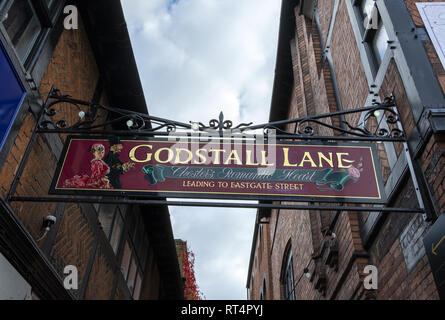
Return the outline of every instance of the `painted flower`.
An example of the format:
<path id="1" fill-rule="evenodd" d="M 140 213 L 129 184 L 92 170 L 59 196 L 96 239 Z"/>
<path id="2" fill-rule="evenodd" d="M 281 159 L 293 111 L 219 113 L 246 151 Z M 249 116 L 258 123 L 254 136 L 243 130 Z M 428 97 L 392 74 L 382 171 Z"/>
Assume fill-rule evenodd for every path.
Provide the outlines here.
<path id="1" fill-rule="evenodd" d="M 360 177 L 360 170 L 356 168 L 353 166 L 352 166 L 347 170 L 349 175 L 353 178 L 359 179 Z"/>

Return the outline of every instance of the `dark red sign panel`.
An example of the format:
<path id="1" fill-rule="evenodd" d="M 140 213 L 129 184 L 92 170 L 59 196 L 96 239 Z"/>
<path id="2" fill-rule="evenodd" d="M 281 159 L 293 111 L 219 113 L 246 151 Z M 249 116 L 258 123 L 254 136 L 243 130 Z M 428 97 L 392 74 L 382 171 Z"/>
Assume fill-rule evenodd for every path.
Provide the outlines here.
<path id="1" fill-rule="evenodd" d="M 153 197 L 177 197 L 260 200 L 383 203 L 384 198 L 375 147 L 370 144 L 328 144 L 280 142 L 276 144 L 261 145 L 245 142 L 193 142 L 189 140 L 181 142 L 155 139 L 143 140 L 129 140 L 116 138 L 90 139 L 69 137 L 66 144 L 50 190 L 51 194 L 124 195 L 137 195 Z"/>

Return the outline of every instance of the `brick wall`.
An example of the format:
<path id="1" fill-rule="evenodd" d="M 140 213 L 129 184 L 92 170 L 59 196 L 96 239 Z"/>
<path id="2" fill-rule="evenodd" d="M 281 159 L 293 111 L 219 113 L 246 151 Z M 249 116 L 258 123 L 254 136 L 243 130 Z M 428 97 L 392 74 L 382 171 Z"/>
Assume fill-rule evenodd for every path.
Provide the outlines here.
<path id="1" fill-rule="evenodd" d="M 184 280 L 183 263 L 184 259 L 183 255 L 187 254 L 186 253 L 187 247 L 187 243 L 188 242 L 177 239 L 175 239 L 175 241 L 177 256 L 180 268 L 181 275 L 181 279 L 182 277 Z"/>
<path id="2" fill-rule="evenodd" d="M 94 215 L 93 221 L 79 205 L 68 204 L 59 216 L 58 227 L 53 227 L 46 238 L 37 242 L 38 247 L 50 246 L 46 254 L 62 279 L 64 278 L 63 270 L 66 265 L 73 265 L 78 268 L 79 290 L 74 294 L 81 299 L 80 292 L 84 290 L 86 299 L 111 299 L 113 286 L 117 277 L 121 277 L 116 258 L 112 258 L 104 253 L 112 247 L 104 248 L 104 245 L 109 246 L 104 234 L 97 227 L 100 223 Z M 92 100 L 99 77 L 99 71 L 84 27 L 80 19 L 79 30 L 66 30 L 62 33 L 38 90 L 44 99 L 53 84 L 64 94 L 68 94 L 76 98 L 88 101 Z M 16 191 L 16 196 L 46 196 L 57 164 L 56 156 L 44 136 L 39 135 L 29 155 L 28 161 Z M 6 198 L 26 148 L 30 141 L 36 122 L 33 114 L 28 114 L 25 118 L 9 155 L 0 172 L 0 196 Z M 56 205 L 52 203 L 21 203 L 15 202 L 10 204 L 19 218 L 35 241 L 42 236 L 41 226 L 44 218 L 49 215 L 55 215 Z M 78 118 L 78 110 L 73 110 L 62 104 L 58 108 L 59 113 L 53 119 L 60 120 L 63 114 L 68 123 L 74 124 Z M 118 285 L 116 289 L 116 298 L 128 298 L 128 294 Z M 151 278 L 154 283 L 159 275 L 154 265 Z M 98 122 L 103 122 L 108 116 L 103 111 L 99 116 Z M 91 273 L 87 276 L 87 266 L 91 260 Z M 101 98 L 102 103 L 108 100 L 105 94 Z M 152 298 L 158 298 L 157 293 L 153 293 Z M 60 138 L 64 140 L 65 136 L 61 134 Z M 93 250 L 97 243 L 97 250 Z"/>
<path id="3" fill-rule="evenodd" d="M 332 214 L 315 212 L 284 210 L 273 210 L 266 229 L 270 240 L 269 254 L 263 256 L 270 256 L 269 261 L 262 259 L 257 272 L 258 276 L 254 277 L 251 298 L 258 298 L 264 270 L 270 269 L 267 275 L 272 283 L 271 288 L 272 299 L 283 299 L 283 288 L 281 284 L 282 269 L 288 245 L 292 249 L 294 276 L 296 282 L 307 266 L 313 274 L 316 267 L 312 255 L 316 255 L 322 243 L 328 240 L 321 234 L 322 226 L 326 227 Z M 296 15 L 296 38 L 290 42 L 294 72 L 294 92 L 288 116 L 325 113 L 339 111 L 335 98 L 331 73 L 327 63 L 320 64 L 320 42 L 325 40 L 333 9 L 333 2 L 320 1 L 321 39 L 316 27 L 303 16 Z M 303 276 L 297 284 L 295 291 L 297 299 L 324 299 L 332 297 L 348 298 L 356 292 L 360 274 L 351 270 L 358 270 L 354 252 L 362 249 L 357 216 L 343 213 L 336 224 L 340 242 L 339 258 L 343 263 L 337 268 L 327 268 L 328 290 L 325 294 L 315 288 L 314 278 L 310 280 Z M 348 102 L 349 108 L 361 107 L 366 99 L 368 91 L 364 73 L 359 64 L 360 59 L 351 28 L 345 6 L 341 4 L 335 27 L 342 29 L 334 33 L 332 47 L 337 76 L 342 79 L 339 85 L 341 93 Z M 319 134 L 332 135 L 332 130 L 320 127 Z M 341 62 L 339 57 L 344 54 L 348 50 L 348 58 Z M 342 41 L 353 47 L 353 54 L 349 53 L 350 49 Z M 262 246 L 256 246 L 256 256 L 260 255 L 258 251 Z M 350 68 L 351 63 L 357 66 Z"/>
<path id="4" fill-rule="evenodd" d="M 311 115 L 315 114 L 315 111 L 313 95 L 310 72 L 308 48 L 307 37 L 309 32 L 306 24 L 308 23 L 304 17 L 296 17 L 296 37 L 299 61 L 298 59 L 299 73 L 301 89 L 302 94 L 301 99 L 303 103 L 301 112 L 298 113 L 301 115 Z"/>
<path id="5" fill-rule="evenodd" d="M 394 299 L 398 300 L 405 299 L 426 300 L 427 299 L 439 299 L 427 257 L 425 255 L 410 274 L 408 273 L 401 249 L 399 240 L 396 240 L 388 253 L 379 264 L 379 283 L 385 285 L 381 285 L 378 291 L 378 299 Z"/>
<path id="6" fill-rule="evenodd" d="M 324 48 L 326 43 L 328 33 L 330 24 L 331 22 L 335 1 L 329 0 L 319 0 L 318 3 L 318 7 L 319 17 L 321 32 L 321 37 L 323 45 L 322 47 Z"/>
<path id="7" fill-rule="evenodd" d="M 392 59 L 389 65 L 383 82 L 381 87 L 380 94 L 381 99 L 388 97 L 392 94 L 394 95 L 397 108 L 399 114 L 403 125 L 403 128 L 408 137 L 412 134 L 415 125 L 414 123 L 414 119 L 411 108 L 409 104 L 403 82 L 394 59 Z M 400 144 L 395 144 L 398 155 L 400 152 Z"/>
<path id="8" fill-rule="evenodd" d="M 146 276 L 142 287 L 141 294 L 141 299 L 148 300 L 152 300 L 159 299 L 160 289 L 160 280 L 158 275 L 158 271 L 155 257 L 152 251 L 150 251 L 145 272 Z"/>
<path id="9" fill-rule="evenodd" d="M 251 298 L 258 298 L 264 271 L 270 284 L 270 299 L 283 299 L 283 288 L 280 281 L 287 247 L 292 248 L 294 275 L 296 282 L 307 265 L 312 274 L 322 266 L 330 249 L 326 249 L 332 238 L 321 233 L 330 223 L 336 236 L 335 240 L 338 246 L 338 264 L 324 265 L 326 277 L 326 292 L 316 289 L 317 276 L 310 278 L 302 277 L 295 290 L 297 299 L 439 299 L 427 258 L 424 252 L 422 240 L 430 225 L 417 214 L 397 213 L 381 214 L 378 226 L 372 240 L 365 245 L 362 238 L 363 227 L 370 214 L 354 212 L 322 213 L 310 211 L 272 210 L 268 225 L 263 226 L 263 232 L 267 230 L 268 239 L 263 238 L 263 244 L 255 247 L 255 255 L 260 256 L 259 249 L 263 250 L 251 292 Z M 319 49 L 324 47 L 331 19 L 334 1 L 318 0 L 320 31 L 306 18 L 297 14 L 295 37 L 290 43 L 293 64 L 294 88 L 288 114 L 292 117 L 324 112 L 338 111 L 330 70 L 328 64 L 319 64 Z M 334 70 L 343 109 L 355 109 L 363 106 L 371 92 L 364 70 L 345 1 L 340 1 L 330 45 Z M 442 213 L 445 209 L 445 138 L 434 134 L 426 142 L 418 160 L 436 205 Z M 409 138 L 415 132 L 416 126 L 403 81 L 396 62 L 391 59 L 379 92 L 381 98 L 394 94 L 403 126 Z M 412 182 L 409 176 L 401 182 L 391 205 L 395 207 L 414 207 L 418 205 Z M 365 290 L 363 286 L 364 267 L 370 263 L 378 267 L 379 290 Z M 384 144 L 377 144 L 384 183 L 391 174 L 390 163 Z M 424 45 L 438 79 L 442 81 L 443 69 L 430 42 L 426 41 Z M 421 27 L 414 2 L 406 2 L 416 24 Z M 402 155 L 402 143 L 394 143 L 396 155 Z M 352 124 L 357 124 L 359 115 L 345 117 Z M 318 133 L 332 134 L 322 130 Z"/>
<path id="10" fill-rule="evenodd" d="M 85 299 L 96 300 L 106 300 L 110 299 L 112 292 L 112 288 L 115 277 L 114 270 L 112 266 L 106 259 L 104 255 L 101 247 L 99 247 L 94 258 L 94 262 L 85 296 Z M 119 299 L 122 294 L 119 286 L 116 291 L 115 299 Z"/>
<path id="11" fill-rule="evenodd" d="M 270 258 L 271 282 L 272 280 L 271 293 L 273 299 L 283 299 L 283 288 L 281 282 L 282 272 L 282 268 L 286 255 L 285 249 L 289 244 L 292 251 L 293 266 L 295 281 L 300 277 L 305 267 L 309 264 L 313 250 L 310 224 L 309 217 L 309 212 L 296 212 L 289 210 L 274 210 L 271 215 L 270 220 L 270 224 L 267 228 L 270 241 L 269 251 Z M 297 298 L 312 296 L 313 297 L 318 295 L 306 277 L 302 277 L 295 290 Z"/>
<path id="12" fill-rule="evenodd" d="M 445 137 L 441 137 L 437 136 L 432 136 L 426 148 L 421 157 L 422 169 L 433 196 L 440 211 L 441 212 L 445 212 Z"/>
<path id="13" fill-rule="evenodd" d="M 360 59 L 360 55 L 352 28 L 345 1 L 340 1 L 340 3 L 334 27 L 331 43 L 331 48 L 335 73 L 337 78 L 340 96 L 344 110 L 349 110 L 364 106 L 369 91 L 363 67 Z M 347 122 L 353 124 L 357 124 L 358 120 L 358 114 L 345 116 Z"/>

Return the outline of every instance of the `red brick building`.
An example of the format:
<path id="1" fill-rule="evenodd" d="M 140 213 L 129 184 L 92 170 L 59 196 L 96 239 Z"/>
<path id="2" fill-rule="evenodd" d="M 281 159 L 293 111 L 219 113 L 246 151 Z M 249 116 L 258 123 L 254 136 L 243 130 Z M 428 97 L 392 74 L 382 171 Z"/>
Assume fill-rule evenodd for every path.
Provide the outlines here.
<path id="1" fill-rule="evenodd" d="M 35 134 L 36 120 L 46 96 L 53 85 L 63 93 L 78 99 L 100 103 L 146 114 L 147 109 L 120 1 L 112 0 L 77 1 L 73 2 L 45 0 L 0 0 L 0 54 L 1 59 L 0 110 L 1 114 L 0 193 L 0 299 L 183 299 L 183 289 L 169 214 L 167 206 L 127 205 L 98 205 L 94 204 L 18 202 L 10 201 L 11 196 L 46 197 L 66 135 L 50 134 Z M 70 290 L 64 288 L 65 268 L 70 264 L 78 269 L 78 288 Z M 64 29 L 64 18 L 74 13 L 73 8 L 64 13 L 67 4 L 75 4 L 78 11 L 78 28 Z M 79 118 L 79 110 L 69 109 L 63 105 L 57 111 L 71 122 Z M 50 215 L 57 217 L 56 222 L 46 235 L 42 227 L 43 220 Z M 101 112 L 96 123 L 112 119 L 115 115 Z M 11 98 L 12 87 L 19 95 Z"/>
<path id="2" fill-rule="evenodd" d="M 247 281 L 248 299 L 438 299 L 439 295 L 423 241 L 441 213 L 445 212 L 445 139 L 444 131 L 431 125 L 436 121 L 443 121 L 445 82 L 445 71 L 416 5 L 419 1 L 399 0 L 282 0 L 282 6 L 275 76 L 270 115 L 270 122 L 358 108 L 381 102 L 392 93 L 407 138 L 408 152 L 404 152 L 402 143 L 388 142 L 377 144 L 381 170 L 389 207 L 416 208 L 419 204 L 407 157 L 412 157 L 421 197 L 425 203 L 426 214 L 384 212 L 265 210 L 258 211 L 253 240 Z M 366 275 L 364 267 L 372 264 L 378 269 L 378 289 L 366 291 L 363 282 Z M 377 25 L 370 31 L 365 28 L 365 19 L 375 14 Z M 353 126 L 358 126 L 360 113 L 345 118 Z M 280 128 L 295 134 L 295 124 Z M 339 134 L 328 130 L 327 135 Z"/>

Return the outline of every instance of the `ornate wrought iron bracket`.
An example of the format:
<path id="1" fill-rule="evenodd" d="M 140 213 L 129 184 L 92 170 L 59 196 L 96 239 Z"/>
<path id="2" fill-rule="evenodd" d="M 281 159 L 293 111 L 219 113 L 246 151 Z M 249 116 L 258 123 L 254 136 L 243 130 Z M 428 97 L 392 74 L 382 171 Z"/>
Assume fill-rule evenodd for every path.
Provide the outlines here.
<path id="1" fill-rule="evenodd" d="M 235 139 L 251 138 L 261 136 L 266 139 L 273 136 L 277 139 L 332 141 L 406 142 L 406 137 L 402 129 L 400 120 L 396 110 L 393 97 L 386 98 L 383 103 L 356 109 L 260 124 L 244 123 L 234 126 L 232 121 L 225 120 L 222 111 L 217 119 L 210 120 L 208 125 L 198 122 L 184 123 L 127 110 L 79 100 L 63 94 L 56 88 L 52 87 L 37 121 L 36 127 L 26 153 L 21 162 L 7 198 L 8 202 L 56 202 L 163 205 L 205 207 L 246 208 L 309 210 L 376 212 L 390 212 L 409 213 L 424 212 L 424 208 L 403 208 L 320 205 L 236 202 L 207 202 L 173 201 L 156 198 L 128 198 L 123 194 L 121 198 L 51 197 L 16 197 L 14 194 L 37 134 L 45 133 L 135 136 L 159 136 L 164 135 L 202 137 L 225 137 Z M 348 122 L 332 121 L 336 118 L 342 119 L 349 115 L 355 119 L 361 119 L 360 123 L 355 126 Z M 112 120 L 100 118 L 102 110 L 114 116 Z M 331 130 L 331 135 L 321 136 L 318 131 L 322 128 Z M 295 125 L 295 132 L 290 132 L 283 128 L 289 125 Z M 109 127 L 126 127 L 126 130 L 109 130 Z M 73 107 L 79 117 L 73 119 Z"/>
<path id="2" fill-rule="evenodd" d="M 398 125 L 400 121 L 398 114 L 394 109 L 395 105 L 393 96 L 386 98 L 383 103 L 355 109 L 272 122 L 256 125 L 249 123 L 244 123 L 234 126 L 232 120 L 225 120 L 223 112 L 219 113 L 219 118 L 210 120 L 208 125 L 198 122 L 184 123 L 118 108 L 93 103 L 71 98 L 70 96 L 61 94 L 59 90 L 53 87 L 50 92 L 45 103 L 43 115 L 38 123 L 38 133 L 90 134 L 107 134 L 127 136 L 180 135 L 220 136 L 235 138 L 253 137 L 261 135 L 267 138 L 273 135 L 278 139 L 336 141 L 372 141 L 405 142 L 406 138 L 404 133 Z M 115 115 L 114 119 L 99 122 L 100 118 L 99 113 L 100 109 Z M 347 121 L 334 121 L 335 118 L 342 119 L 346 116 L 362 119 L 359 124 L 354 125 Z M 67 120 L 72 114 L 72 107 L 78 112 L 78 118 L 71 123 Z M 319 134 L 321 128 L 331 130 L 331 135 L 324 136 Z M 118 125 L 128 130 L 108 130 L 107 127 Z M 61 113 L 67 108 L 56 109 L 62 104 L 67 107 L 71 115 Z M 295 124 L 295 132 L 287 131 L 284 127 Z"/>
<path id="3" fill-rule="evenodd" d="M 43 108 L 43 117 L 39 119 L 38 128 L 38 132 L 43 133 L 70 133 L 74 134 L 87 132 L 92 134 L 99 133 L 103 133 L 109 126 L 121 124 L 125 124 L 128 130 L 121 133 L 123 134 L 127 133 L 132 134 L 141 133 L 145 135 L 151 135 L 162 130 L 168 133 L 176 131 L 176 128 L 191 129 L 191 125 L 183 123 L 177 121 L 169 120 L 119 108 L 116 108 L 75 99 L 67 95 L 63 95 L 57 88 L 52 87 L 47 97 L 46 103 Z M 55 107 L 63 104 L 66 106 L 71 114 L 74 107 L 78 112 L 78 118 L 72 124 L 67 120 L 70 116 L 62 113 Z M 101 109 L 116 116 L 113 120 L 98 122 L 99 118 L 98 114 Z M 62 114 L 61 119 L 57 119 L 58 114 Z"/>
<path id="4" fill-rule="evenodd" d="M 349 110 L 310 116 L 273 122 L 265 124 L 245 127 L 240 129 L 241 133 L 250 130 L 262 129 L 265 130 L 273 129 L 282 134 L 301 139 L 323 139 L 330 138 L 334 140 L 338 139 L 345 140 L 392 141 L 406 141 L 404 132 L 396 125 L 401 121 L 395 109 L 395 104 L 394 97 L 392 96 L 385 99 L 383 103 L 376 103 L 371 106 Z M 334 124 L 333 118 L 348 115 L 352 116 L 357 115 L 363 119 L 359 124 L 353 125 L 345 120 L 341 121 L 342 126 Z M 317 134 L 317 127 L 331 129 L 334 136 L 326 137 Z M 296 134 L 283 130 L 282 126 L 295 124 Z M 341 138 L 335 134 L 342 134 Z"/>

